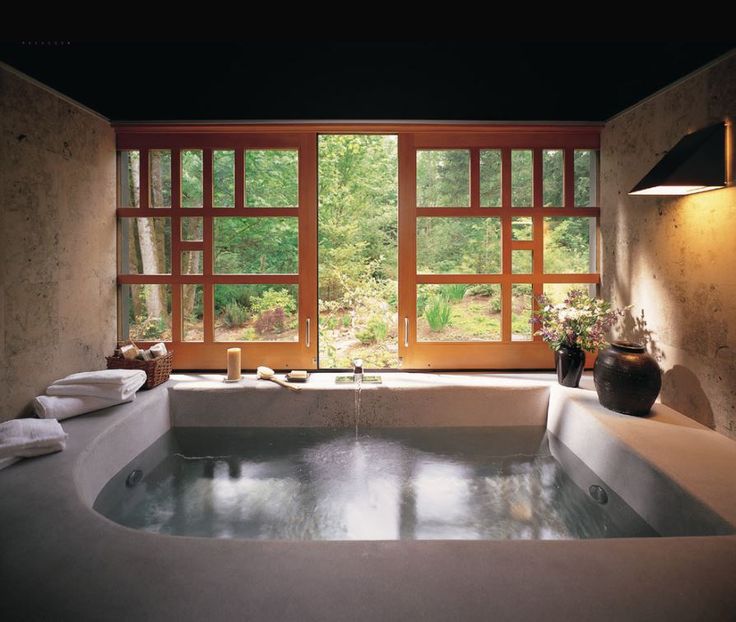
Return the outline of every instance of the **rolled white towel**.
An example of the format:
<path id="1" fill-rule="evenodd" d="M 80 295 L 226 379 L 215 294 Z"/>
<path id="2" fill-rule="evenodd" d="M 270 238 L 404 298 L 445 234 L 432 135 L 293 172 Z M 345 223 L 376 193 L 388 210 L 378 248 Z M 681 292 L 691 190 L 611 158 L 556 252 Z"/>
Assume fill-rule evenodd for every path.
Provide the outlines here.
<path id="1" fill-rule="evenodd" d="M 21 419 L 15 419 L 0 424 L 0 459 L 15 457 L 29 457 L 64 450 L 67 435 L 57 420 Z"/>
<path id="2" fill-rule="evenodd" d="M 135 384 L 136 379 L 141 385 L 146 382 L 146 373 L 142 370 L 112 369 L 95 371 L 75 373 L 55 381 L 52 385 L 57 385 L 70 384 L 74 385 L 83 384 L 124 385 Z"/>
<path id="3" fill-rule="evenodd" d="M 92 384 L 65 384 L 61 385 L 53 384 L 48 387 L 46 391 L 47 395 L 55 396 L 93 397 L 107 400 L 111 402 L 118 403 L 124 401 L 129 401 L 135 397 L 135 394 L 145 381 L 145 377 L 141 383 L 137 378 L 134 383 L 130 385 Z"/>
<path id="4" fill-rule="evenodd" d="M 116 402 L 128 401 L 134 397 L 135 393 L 146 381 L 147 377 L 145 372 L 141 370 L 104 370 L 96 372 L 84 372 L 71 375 L 56 381 L 49 386 L 46 391 L 47 395 L 62 396 L 88 396 L 106 399 Z"/>
<path id="5" fill-rule="evenodd" d="M 135 398 L 134 392 L 127 400 L 112 400 L 91 396 L 50 396 L 44 395 L 36 397 L 33 402 L 33 406 L 36 413 L 41 419 L 54 419 L 61 420 L 109 407 L 114 405 L 131 401 Z"/>

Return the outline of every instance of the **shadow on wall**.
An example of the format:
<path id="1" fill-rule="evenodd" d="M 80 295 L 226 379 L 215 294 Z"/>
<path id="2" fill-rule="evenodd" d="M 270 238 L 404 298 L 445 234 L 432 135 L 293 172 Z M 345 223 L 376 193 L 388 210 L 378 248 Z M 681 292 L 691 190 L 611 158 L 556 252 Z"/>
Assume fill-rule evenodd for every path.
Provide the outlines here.
<path id="1" fill-rule="evenodd" d="M 664 353 L 659 347 L 654 335 L 654 331 L 648 328 L 644 309 L 641 309 L 640 313 L 637 317 L 632 314 L 631 309 L 626 309 L 622 321 L 622 334 L 627 340 L 643 344 L 648 348 L 649 352 L 660 364 L 666 357 Z"/>
<path id="2" fill-rule="evenodd" d="M 676 365 L 664 373 L 660 397 L 662 403 L 687 416 L 708 428 L 715 429 L 714 414 L 709 401 L 696 375 L 686 367 L 680 365 Z"/>

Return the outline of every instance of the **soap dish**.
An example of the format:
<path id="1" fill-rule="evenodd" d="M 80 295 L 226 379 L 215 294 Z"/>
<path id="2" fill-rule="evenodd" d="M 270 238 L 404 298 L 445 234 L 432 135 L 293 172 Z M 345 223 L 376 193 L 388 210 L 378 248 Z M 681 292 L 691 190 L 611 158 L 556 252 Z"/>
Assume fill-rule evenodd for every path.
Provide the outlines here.
<path id="1" fill-rule="evenodd" d="M 302 378 L 295 378 L 290 376 L 290 374 L 286 374 L 285 377 L 286 381 L 293 383 L 306 383 L 309 378 L 311 374 L 308 371 L 306 377 Z"/>

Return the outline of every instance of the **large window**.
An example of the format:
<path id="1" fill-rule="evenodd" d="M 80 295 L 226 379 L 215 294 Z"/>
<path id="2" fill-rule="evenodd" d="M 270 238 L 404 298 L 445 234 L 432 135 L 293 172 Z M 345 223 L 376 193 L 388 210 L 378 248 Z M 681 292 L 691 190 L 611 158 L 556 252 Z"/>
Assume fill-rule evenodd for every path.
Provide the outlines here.
<path id="1" fill-rule="evenodd" d="M 544 293 L 557 300 L 569 287 L 595 288 L 599 282 L 597 263 L 597 135 L 591 132 L 538 131 L 534 132 L 418 133 L 403 140 L 400 161 L 402 189 L 401 216 L 403 250 L 400 270 L 403 362 L 407 368 L 534 368 L 550 366 L 550 352 L 535 334 L 530 322 L 536 299 Z"/>
<path id="2" fill-rule="evenodd" d="M 556 301 L 572 286 L 595 289 L 599 283 L 597 241 L 598 128 L 584 127 L 538 127 L 378 126 L 346 125 L 340 134 L 332 127 L 298 125 L 214 128 L 126 127 L 118 128 L 119 339 L 147 343 L 163 339 L 171 344 L 178 369 L 222 369 L 227 346 L 243 347 L 244 367 L 309 368 L 343 367 L 353 354 L 363 355 L 367 367 L 438 368 L 542 368 L 552 366 L 551 352 L 533 333 L 530 318 L 537 297 L 544 293 Z M 378 288 L 382 295 L 371 301 L 364 294 Z M 343 277 L 355 273 L 355 284 Z"/>
<path id="3" fill-rule="evenodd" d="M 245 368 L 264 364 L 279 368 L 316 366 L 316 334 L 310 314 L 315 305 L 314 288 L 307 282 L 314 273 L 315 161 L 312 144 L 301 135 L 219 134 L 154 134 L 119 131 L 118 177 L 119 181 L 119 339 L 147 343 L 161 339 L 172 343 L 177 368 L 223 368 L 225 348 L 235 345 L 243 348 Z"/>

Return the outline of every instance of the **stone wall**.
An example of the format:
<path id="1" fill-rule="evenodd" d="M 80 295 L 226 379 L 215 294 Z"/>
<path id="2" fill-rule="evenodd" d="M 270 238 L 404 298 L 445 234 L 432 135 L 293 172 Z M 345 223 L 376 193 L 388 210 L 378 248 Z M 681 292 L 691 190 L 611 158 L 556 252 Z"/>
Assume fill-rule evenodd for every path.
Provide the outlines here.
<path id="1" fill-rule="evenodd" d="M 736 187 L 683 197 L 645 197 L 626 194 L 684 134 L 730 117 L 736 121 L 736 54 L 731 55 L 610 120 L 602 133 L 601 178 L 601 230 L 603 246 L 603 293 L 620 305 L 634 305 L 626 317 L 624 336 L 648 341 L 650 351 L 657 357 L 664 372 L 661 399 L 665 404 L 730 437 L 736 438 Z"/>
<path id="2" fill-rule="evenodd" d="M 107 121 L 0 65 L 0 143 L 1 147 L 0 204 L 0 294 L 0 393 L 3 397 L 0 422 L 26 413 L 29 402 L 54 379 L 81 370 L 105 367 L 104 355 L 113 349 L 116 331 L 115 254 L 115 135 Z"/>

